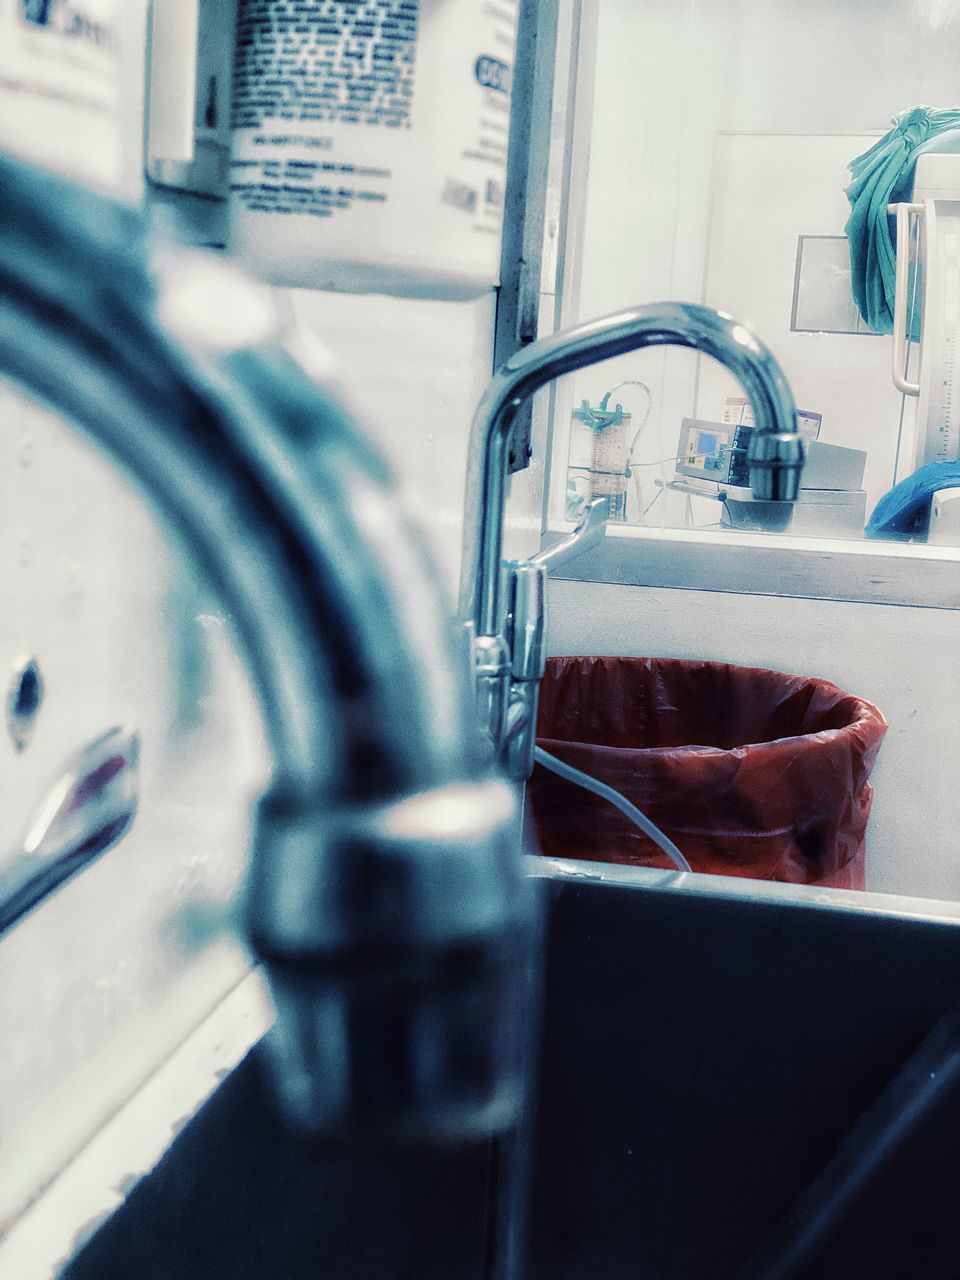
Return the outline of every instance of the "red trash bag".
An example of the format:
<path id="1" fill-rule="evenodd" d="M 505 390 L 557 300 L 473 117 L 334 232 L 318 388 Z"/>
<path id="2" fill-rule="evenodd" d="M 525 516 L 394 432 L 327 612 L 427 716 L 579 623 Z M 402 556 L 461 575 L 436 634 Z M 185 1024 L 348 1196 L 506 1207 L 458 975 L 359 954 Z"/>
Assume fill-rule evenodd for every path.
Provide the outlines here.
<path id="1" fill-rule="evenodd" d="M 563 657 L 550 659 L 540 692 L 537 741 L 547 752 L 620 791 L 672 839 L 696 871 L 845 888 L 864 888 L 865 833 L 873 796 L 869 778 L 887 725 L 877 708 L 824 680 L 711 662 L 643 658 Z M 610 803 L 537 766 L 526 791 L 543 855 L 662 867 L 672 866 L 666 855 Z"/>

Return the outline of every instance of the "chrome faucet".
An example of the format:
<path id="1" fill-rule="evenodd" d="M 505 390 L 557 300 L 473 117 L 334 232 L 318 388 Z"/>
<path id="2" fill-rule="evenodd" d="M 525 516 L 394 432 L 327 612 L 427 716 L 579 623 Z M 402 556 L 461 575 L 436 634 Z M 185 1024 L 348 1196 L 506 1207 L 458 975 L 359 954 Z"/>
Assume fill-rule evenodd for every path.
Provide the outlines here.
<path id="1" fill-rule="evenodd" d="M 785 503 L 783 525 L 799 490 L 805 448 L 796 428 L 796 412 L 791 390 L 775 358 L 751 331 L 728 315 L 697 305 L 669 302 L 640 306 L 569 329 L 522 348 L 505 363 L 488 388 L 475 413 L 469 446 L 459 612 L 475 647 L 475 671 L 481 719 L 495 757 L 511 778 L 521 782 L 532 771 L 538 685 L 545 668 L 544 629 L 545 576 L 549 566 L 539 557 L 517 564 L 501 564 L 509 431 L 518 408 L 531 395 L 557 377 L 612 357 L 655 344 L 691 347 L 717 359 L 736 376 L 748 394 L 758 429 L 751 437 L 748 458 L 752 493 L 760 500 Z M 583 550 L 597 538 L 597 510 L 587 515 L 565 549 L 567 555 Z"/>
<path id="2" fill-rule="evenodd" d="M 0 158 L 0 371 L 92 435 L 142 486 L 228 610 L 259 696 L 273 758 L 272 780 L 256 814 L 245 907 L 249 940 L 268 975 L 278 1016 L 269 1038 L 281 1100 L 296 1123 L 315 1132 L 462 1136 L 511 1124 L 520 1102 L 521 955 L 531 917 L 531 900 L 517 847 L 514 793 L 480 764 L 468 675 L 422 539 L 399 505 L 387 469 L 348 419 L 330 387 L 326 358 L 301 335 L 285 333 L 269 292 L 217 257 L 151 242 L 139 217 L 128 209 L 11 160 Z"/>

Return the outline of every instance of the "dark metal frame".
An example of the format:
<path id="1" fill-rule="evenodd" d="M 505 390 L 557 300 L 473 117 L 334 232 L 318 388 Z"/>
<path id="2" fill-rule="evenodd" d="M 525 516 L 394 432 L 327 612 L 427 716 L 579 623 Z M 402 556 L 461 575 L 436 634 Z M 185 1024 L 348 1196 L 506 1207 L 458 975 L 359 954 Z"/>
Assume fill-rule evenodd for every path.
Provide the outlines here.
<path id="1" fill-rule="evenodd" d="M 500 275 L 494 338 L 494 369 L 499 369 L 511 355 L 538 338 L 542 263 L 546 213 L 554 79 L 557 50 L 559 0 L 520 0 L 515 60 Z M 531 408 L 528 403 L 516 416 L 509 441 L 509 470 L 513 472 L 527 467 L 531 452 Z"/>

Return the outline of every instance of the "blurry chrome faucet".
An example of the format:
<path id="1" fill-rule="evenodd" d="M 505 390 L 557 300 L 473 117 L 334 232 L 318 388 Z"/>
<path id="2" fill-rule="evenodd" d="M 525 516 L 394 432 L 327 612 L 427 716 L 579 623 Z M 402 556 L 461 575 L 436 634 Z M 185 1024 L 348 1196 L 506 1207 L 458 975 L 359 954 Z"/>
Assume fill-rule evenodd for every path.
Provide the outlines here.
<path id="1" fill-rule="evenodd" d="M 467 672 L 419 532 L 408 524 L 385 468 L 327 386 L 326 355 L 283 331 L 270 293 L 215 256 L 153 246 L 133 211 L 0 157 L 0 372 L 86 430 L 139 482 L 230 613 L 260 701 L 275 768 L 257 812 L 246 896 L 247 936 L 267 973 L 278 1015 L 269 1039 L 280 1096 L 293 1120 L 313 1132 L 457 1136 L 494 1131 L 514 1121 L 520 1101 L 522 958 L 532 907 L 516 841 L 515 795 L 506 783 L 483 773 Z"/>
<path id="2" fill-rule="evenodd" d="M 756 499 L 790 504 L 798 497 L 805 448 L 796 428 L 796 412 L 791 390 L 775 358 L 751 331 L 727 315 L 698 305 L 669 302 L 637 307 L 571 328 L 521 349 L 504 364 L 479 404 L 473 423 L 469 448 L 459 614 L 473 637 L 477 688 L 482 722 L 500 766 L 517 782 L 528 777 L 533 767 L 538 687 L 545 670 L 544 621 L 545 583 L 549 568 L 587 549 L 603 536 L 602 499 L 595 502 L 571 537 L 526 562 L 501 563 L 509 433 L 517 410 L 528 397 L 558 376 L 649 345 L 678 345 L 693 348 L 717 359 L 740 381 L 750 400 L 758 430 L 752 434 L 748 457 L 752 493 Z"/>

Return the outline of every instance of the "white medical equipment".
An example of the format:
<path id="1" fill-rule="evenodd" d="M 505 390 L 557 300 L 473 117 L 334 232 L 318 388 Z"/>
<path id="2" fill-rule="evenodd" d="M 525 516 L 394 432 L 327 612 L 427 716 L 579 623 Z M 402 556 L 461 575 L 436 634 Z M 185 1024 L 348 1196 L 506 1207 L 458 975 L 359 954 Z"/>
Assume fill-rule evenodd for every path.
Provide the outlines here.
<path id="1" fill-rule="evenodd" d="M 723 503 L 719 527 L 749 531 L 775 531 L 807 536 L 858 537 L 863 533 L 866 504 L 863 477 L 867 453 L 808 438 L 801 488 L 785 530 L 776 504 L 758 502 L 750 492 L 746 471 L 747 446 L 754 427 L 684 417 L 677 447 L 676 478 L 667 487 L 690 496 L 713 498 Z"/>

